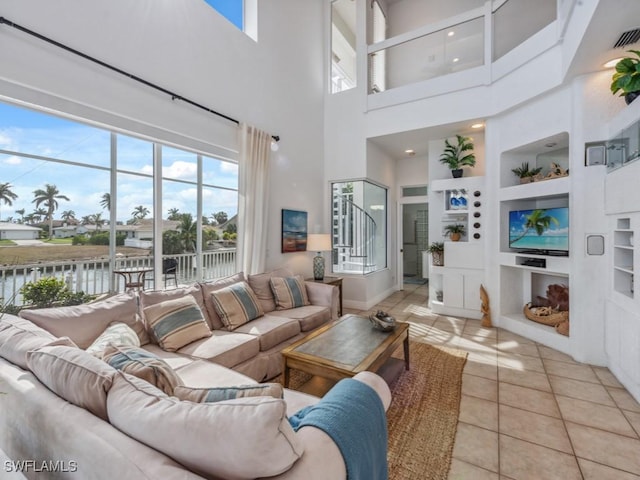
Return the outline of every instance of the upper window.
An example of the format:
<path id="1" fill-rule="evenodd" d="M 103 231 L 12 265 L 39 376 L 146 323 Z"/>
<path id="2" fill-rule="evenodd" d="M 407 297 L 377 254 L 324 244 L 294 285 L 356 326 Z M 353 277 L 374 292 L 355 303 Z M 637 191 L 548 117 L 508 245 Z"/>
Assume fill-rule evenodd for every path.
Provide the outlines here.
<path id="1" fill-rule="evenodd" d="M 336 93 L 356 87 L 356 47 L 355 26 L 356 14 L 355 3 L 350 0 L 334 0 L 331 5 L 331 92 Z"/>
<path id="2" fill-rule="evenodd" d="M 204 0 L 208 4 L 226 18 L 238 28 L 242 31 L 244 31 L 244 0 Z"/>

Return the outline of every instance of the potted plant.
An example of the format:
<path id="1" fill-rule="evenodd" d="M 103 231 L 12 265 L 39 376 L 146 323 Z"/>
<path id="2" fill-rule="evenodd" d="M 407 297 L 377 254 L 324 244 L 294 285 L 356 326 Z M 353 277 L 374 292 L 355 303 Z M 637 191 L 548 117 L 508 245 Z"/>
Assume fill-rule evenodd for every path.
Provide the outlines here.
<path id="1" fill-rule="evenodd" d="M 465 235 L 466 231 L 464 224 L 453 224 L 445 226 L 445 232 L 450 238 L 453 242 L 459 241 L 462 236 Z"/>
<path id="2" fill-rule="evenodd" d="M 440 157 L 440 162 L 448 166 L 451 170 L 454 178 L 461 178 L 463 172 L 462 167 L 467 166 L 474 167 L 476 162 L 475 156 L 473 153 L 469 153 L 474 147 L 471 138 L 456 134 L 457 143 L 455 144 L 450 143 L 448 138 L 445 141 L 445 148 L 443 153 Z"/>
<path id="3" fill-rule="evenodd" d="M 432 256 L 432 266 L 444 266 L 444 254 L 443 256 L 444 248 L 444 242 L 433 242 L 428 246 L 427 250 Z"/>
<path id="4" fill-rule="evenodd" d="M 628 52 L 632 53 L 639 58 L 626 57 L 617 62 L 615 68 L 615 72 L 612 77 L 611 89 L 612 95 L 621 90 L 620 96 L 625 96 L 625 103 L 630 104 L 640 93 L 640 51 L 636 50 L 629 50 Z"/>
<path id="5" fill-rule="evenodd" d="M 542 171 L 542 167 L 538 167 L 531 170 L 530 171 L 528 162 L 523 162 L 521 166 L 511 170 L 514 174 L 520 178 L 520 183 L 529 183 L 535 179 L 533 178 Z"/>

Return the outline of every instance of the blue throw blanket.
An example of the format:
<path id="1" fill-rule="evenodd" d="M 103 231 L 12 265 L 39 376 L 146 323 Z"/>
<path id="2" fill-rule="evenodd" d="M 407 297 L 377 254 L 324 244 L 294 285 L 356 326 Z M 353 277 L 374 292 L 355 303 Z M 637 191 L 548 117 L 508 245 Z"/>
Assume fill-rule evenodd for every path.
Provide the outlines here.
<path id="1" fill-rule="evenodd" d="M 387 429 L 386 416 L 382 402 L 377 393 L 369 386 L 357 380 L 344 379 L 339 382 L 316 404 L 303 408 L 290 417 L 289 421 L 295 431 L 305 426 L 314 426 L 328 434 L 338 446 L 346 465 L 348 480 L 388 480 L 387 453 Z"/>

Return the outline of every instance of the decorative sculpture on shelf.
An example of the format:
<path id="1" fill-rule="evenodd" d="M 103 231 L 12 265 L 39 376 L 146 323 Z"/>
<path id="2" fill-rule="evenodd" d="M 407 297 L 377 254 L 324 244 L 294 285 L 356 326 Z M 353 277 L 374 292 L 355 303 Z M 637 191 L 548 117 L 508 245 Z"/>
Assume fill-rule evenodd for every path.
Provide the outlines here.
<path id="1" fill-rule="evenodd" d="M 481 310 L 482 314 L 482 320 L 481 327 L 491 328 L 492 326 L 491 316 L 490 305 L 488 294 L 485 289 L 483 285 L 480 285 Z"/>
<path id="2" fill-rule="evenodd" d="M 550 179 L 564 177 L 569 175 L 569 173 L 568 169 L 564 169 L 555 163 L 551 163 L 550 166 L 550 170 L 544 178 L 545 179 Z"/>

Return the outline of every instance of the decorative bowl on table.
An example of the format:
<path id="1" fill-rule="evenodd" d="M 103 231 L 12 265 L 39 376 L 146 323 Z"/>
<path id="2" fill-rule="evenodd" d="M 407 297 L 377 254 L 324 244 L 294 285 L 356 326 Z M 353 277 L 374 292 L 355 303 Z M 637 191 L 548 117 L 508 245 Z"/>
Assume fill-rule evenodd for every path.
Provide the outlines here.
<path id="1" fill-rule="evenodd" d="M 388 332 L 394 330 L 397 324 L 395 318 L 383 311 L 379 310 L 375 315 L 370 315 L 369 319 L 375 329 L 385 332 Z"/>

